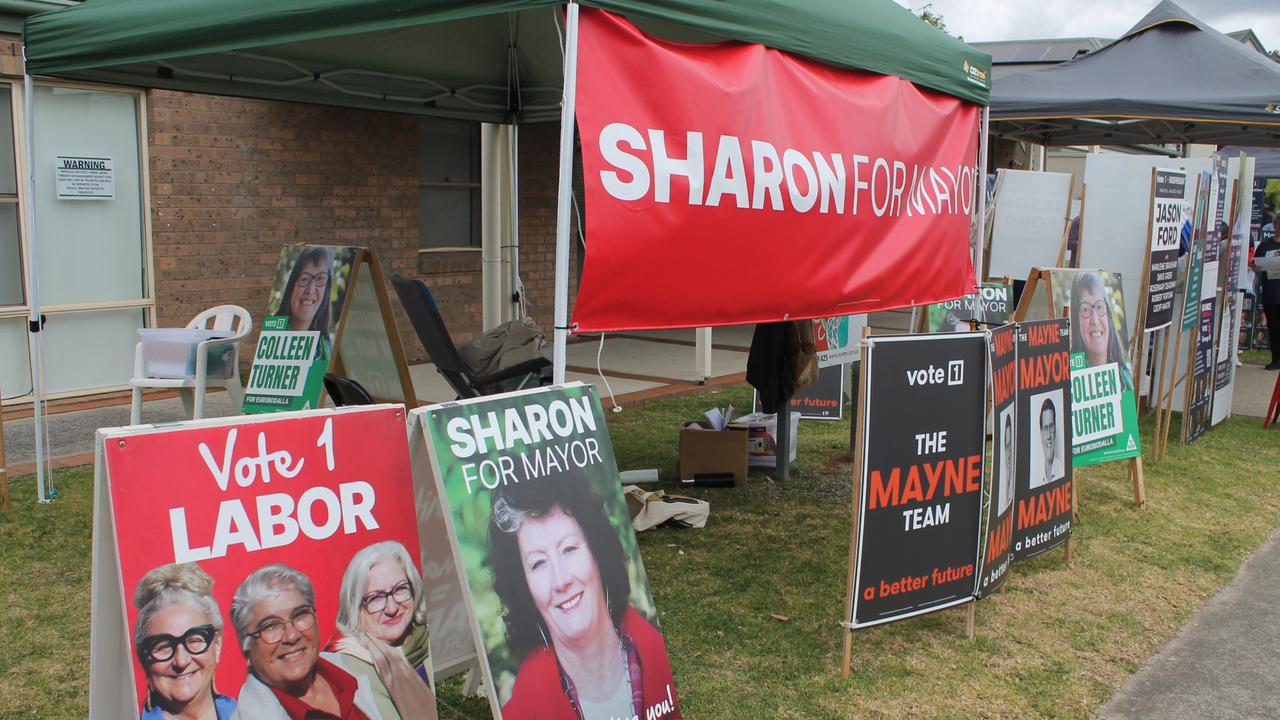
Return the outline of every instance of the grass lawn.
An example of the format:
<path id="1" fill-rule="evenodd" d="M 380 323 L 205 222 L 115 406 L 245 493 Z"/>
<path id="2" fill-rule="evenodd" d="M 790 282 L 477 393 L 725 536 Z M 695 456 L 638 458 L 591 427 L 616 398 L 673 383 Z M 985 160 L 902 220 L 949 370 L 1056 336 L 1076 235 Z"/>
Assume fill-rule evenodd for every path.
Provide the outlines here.
<path id="1" fill-rule="evenodd" d="M 1214 592 L 1230 581 L 1242 561 L 1278 524 L 1280 485 L 1273 480 L 1280 448 L 1255 418 L 1234 418 L 1189 447 L 1171 446 L 1166 462 L 1146 466 L 1148 510 L 1134 509 L 1123 463 L 1077 470 L 1083 521 L 1076 526 L 1071 566 L 1058 550 L 1014 567 L 1006 588 L 978 605 L 975 641 L 964 639 L 964 610 L 952 610 L 858 632 L 854 637 L 854 676 L 845 681 L 839 674 L 849 535 L 849 501 L 852 481 L 847 422 L 804 422 L 800 430 L 800 456 L 785 483 L 755 473 L 749 488 L 688 492 L 711 502 L 711 519 L 705 530 L 653 530 L 639 538 L 687 718 L 1012 717 L 1089 717 Z M 0 718 L 84 718 L 87 709 L 92 468 L 58 473 L 59 501 L 37 506 L 31 478 L 14 481 L 14 506 L 0 520 Z M 748 387 L 655 402 L 609 417 L 613 439 L 622 469 L 658 467 L 664 478 L 674 478 L 678 424 L 715 404 L 749 405 Z M 486 703 L 461 696 L 455 683 L 443 688 L 444 717 L 485 717 Z"/>

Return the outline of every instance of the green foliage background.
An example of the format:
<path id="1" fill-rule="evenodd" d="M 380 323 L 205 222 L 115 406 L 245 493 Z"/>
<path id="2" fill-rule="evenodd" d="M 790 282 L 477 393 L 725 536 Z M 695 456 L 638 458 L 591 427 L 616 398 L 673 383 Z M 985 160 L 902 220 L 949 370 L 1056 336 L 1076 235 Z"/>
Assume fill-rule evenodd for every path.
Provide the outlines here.
<path id="1" fill-rule="evenodd" d="M 335 334 L 345 298 L 345 293 L 351 275 L 352 265 L 359 248 L 347 246 L 328 246 L 334 258 L 329 287 L 330 299 L 330 335 Z M 284 289 L 297 258 L 312 245 L 296 244 L 282 248 L 267 306 L 266 318 L 278 314 Z"/>
<path id="2" fill-rule="evenodd" d="M 469 495 L 462 472 L 465 465 L 506 456 L 515 459 L 517 469 L 522 467 L 518 455 L 531 450 L 552 447 L 588 437 L 595 438 L 599 445 L 601 462 L 587 466 L 584 470 L 594 495 L 600 501 L 618 536 L 628 561 L 631 583 L 631 605 L 657 627 L 659 619 L 621 489 L 617 466 L 605 418 L 594 386 L 574 386 L 487 398 L 471 403 L 447 404 L 429 413 L 427 422 L 459 547 L 466 576 L 476 605 L 477 618 L 501 702 L 507 700 L 522 658 L 514 656 L 507 646 L 504 623 L 505 609 L 493 588 L 493 576 L 485 562 L 489 550 L 488 531 L 491 512 L 490 492 L 474 481 Z M 578 436 L 480 453 L 464 460 L 454 457 L 446 430 L 447 424 L 452 418 L 492 413 L 500 420 L 507 409 L 516 408 L 523 418 L 525 406 L 534 405 L 547 407 L 556 400 L 568 400 L 589 396 L 597 430 Z"/>
<path id="3" fill-rule="evenodd" d="M 1129 335 L 1127 325 L 1121 278 L 1119 274 L 1103 271 L 1070 270 L 1056 269 L 1052 271 L 1052 283 L 1054 299 L 1054 307 L 1061 308 L 1071 305 L 1070 293 L 1072 282 L 1079 275 L 1090 271 L 1101 276 L 1106 290 L 1107 300 L 1111 310 L 1112 323 L 1118 333 L 1127 369 L 1132 377 L 1132 369 L 1128 357 Z M 1072 353 L 1077 352 L 1077 348 L 1071 348 Z"/>
<path id="4" fill-rule="evenodd" d="M 1268 178 L 1264 187 L 1264 197 L 1263 222 L 1272 221 L 1280 207 L 1280 178 Z"/>

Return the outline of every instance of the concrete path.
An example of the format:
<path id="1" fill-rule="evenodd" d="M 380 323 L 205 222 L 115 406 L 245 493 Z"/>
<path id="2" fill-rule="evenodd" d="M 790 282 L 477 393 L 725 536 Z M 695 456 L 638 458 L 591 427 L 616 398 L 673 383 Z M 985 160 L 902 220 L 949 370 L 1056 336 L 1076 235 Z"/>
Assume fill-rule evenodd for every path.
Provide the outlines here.
<path id="1" fill-rule="evenodd" d="M 1235 580 L 1192 617 L 1188 624 L 1112 697 L 1098 715 L 1107 720 L 1153 720 L 1195 718 L 1222 720 L 1280 717 L 1280 534 L 1279 530 L 1244 564 Z"/>
<path id="2" fill-rule="evenodd" d="M 1277 371 L 1269 371 L 1258 365 L 1244 365 L 1238 367 L 1233 391 L 1232 414 L 1259 418 L 1264 417 L 1276 382 Z"/>

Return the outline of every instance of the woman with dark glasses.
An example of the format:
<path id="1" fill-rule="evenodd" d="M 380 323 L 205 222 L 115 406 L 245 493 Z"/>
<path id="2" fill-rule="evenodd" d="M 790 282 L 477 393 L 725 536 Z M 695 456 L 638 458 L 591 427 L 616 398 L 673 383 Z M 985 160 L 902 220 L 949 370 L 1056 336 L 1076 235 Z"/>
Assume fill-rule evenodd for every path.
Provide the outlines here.
<path id="1" fill-rule="evenodd" d="M 165 720 L 171 718 L 198 720 L 228 720 L 237 705 L 232 698 L 217 694 L 213 687 L 215 670 L 222 646 L 222 618 L 212 594 L 213 579 L 193 563 L 166 565 L 153 569 L 144 576 L 135 589 L 134 602 L 140 612 L 134 629 L 134 644 L 138 659 L 147 677 L 148 692 L 141 714 L 142 720 Z"/>

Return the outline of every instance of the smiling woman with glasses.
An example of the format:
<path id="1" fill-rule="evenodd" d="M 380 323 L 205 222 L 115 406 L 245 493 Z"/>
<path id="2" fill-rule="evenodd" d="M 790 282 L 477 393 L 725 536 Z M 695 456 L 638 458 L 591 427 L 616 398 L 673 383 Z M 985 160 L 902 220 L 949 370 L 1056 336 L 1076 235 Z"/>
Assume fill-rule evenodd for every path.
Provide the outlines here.
<path id="1" fill-rule="evenodd" d="M 249 672 L 241 689 L 234 720 L 290 720 L 315 717 L 349 720 L 391 720 L 400 716 L 380 712 L 373 702 L 371 690 L 367 683 L 347 672 L 333 662 L 329 653 L 321 653 L 313 586 L 309 578 L 289 566 L 277 563 L 261 567 L 248 576 L 237 589 L 232 601 L 230 616 L 248 665 Z"/>
<path id="2" fill-rule="evenodd" d="M 1073 280 L 1070 288 L 1071 330 L 1070 353 L 1084 353 L 1087 367 L 1094 367 L 1110 363 L 1117 363 L 1123 389 L 1133 388 L 1132 377 L 1125 357 L 1126 353 L 1125 342 L 1118 331 L 1105 282 L 1100 274 L 1095 272 L 1079 272 Z"/>
<path id="3" fill-rule="evenodd" d="M 324 246 L 308 246 L 295 261 L 275 315 L 288 318 L 288 331 L 318 331 L 320 335 L 320 351 L 328 358 L 329 341 L 331 284 L 333 265 L 333 256 L 329 248 Z"/>
<path id="4" fill-rule="evenodd" d="M 217 605 L 211 594 L 213 580 L 194 563 L 163 565 L 148 572 L 135 588 L 134 602 L 140 613 L 134 628 L 134 643 L 138 659 L 147 677 L 148 694 L 140 715 L 143 720 L 162 720 L 166 718 L 190 718 L 204 720 L 228 720 L 237 705 L 233 699 L 216 693 L 213 686 L 216 665 L 220 656 L 222 619 Z"/>
<path id="5" fill-rule="evenodd" d="M 425 595 L 421 576 L 405 547 L 400 542 L 386 541 L 365 547 L 354 555 L 343 574 L 336 625 L 341 636 L 330 645 L 337 654 L 337 663 L 356 676 L 367 679 L 379 706 L 385 710 L 395 710 L 401 717 L 436 718 L 435 701 L 431 689 Z"/>

